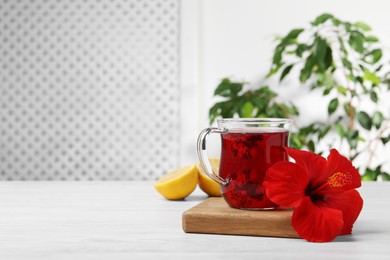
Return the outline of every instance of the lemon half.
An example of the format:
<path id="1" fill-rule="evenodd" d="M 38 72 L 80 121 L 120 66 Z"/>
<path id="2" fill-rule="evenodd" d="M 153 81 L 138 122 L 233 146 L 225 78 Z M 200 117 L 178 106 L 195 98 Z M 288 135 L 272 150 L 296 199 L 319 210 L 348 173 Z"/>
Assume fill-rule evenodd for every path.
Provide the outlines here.
<path id="1" fill-rule="evenodd" d="M 221 196 L 220 185 L 208 176 L 204 171 L 199 162 L 196 164 L 199 174 L 199 188 L 210 196 L 218 197 Z M 209 158 L 210 164 L 215 174 L 219 175 L 219 170 L 220 160 L 219 158 Z"/>
<path id="2" fill-rule="evenodd" d="M 189 165 L 177 169 L 165 175 L 158 180 L 154 185 L 155 188 L 161 195 L 170 200 L 179 200 L 184 198 L 191 194 L 195 189 L 198 182 L 198 173 L 196 165 Z"/>

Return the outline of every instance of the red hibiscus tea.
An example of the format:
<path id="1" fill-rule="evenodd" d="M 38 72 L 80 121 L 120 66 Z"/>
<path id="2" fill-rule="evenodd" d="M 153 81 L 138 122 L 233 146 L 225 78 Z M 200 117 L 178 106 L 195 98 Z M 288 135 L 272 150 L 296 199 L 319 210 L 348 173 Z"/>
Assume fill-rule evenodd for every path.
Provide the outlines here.
<path id="1" fill-rule="evenodd" d="M 282 129 L 275 128 L 264 129 L 260 132 L 245 133 L 238 131 L 234 131 L 221 135 L 222 145 L 220 169 L 219 175 L 230 182 L 226 185 L 221 186 L 221 190 L 223 195 L 230 206 L 235 208 L 252 209 L 260 208 L 262 209 L 273 208 L 277 206 L 267 198 L 262 184 L 267 170 L 271 166 L 275 163 L 282 160 L 287 160 L 287 155 L 283 147 L 288 145 L 288 141 L 289 131 Z"/>
<path id="2" fill-rule="evenodd" d="M 277 162 L 287 160 L 287 154 L 283 147 L 288 145 L 289 134 L 289 130 L 292 120 L 275 118 L 273 119 L 222 119 L 218 120 L 218 127 L 206 128 L 199 134 L 197 150 L 200 163 L 206 173 L 214 180 L 220 184 L 221 192 L 225 200 L 231 207 L 243 209 L 271 209 L 278 206 L 268 199 L 263 186 L 263 182 L 267 169 Z M 206 137 L 211 133 L 219 133 L 221 136 L 221 158 L 219 171 L 219 175 L 215 174 L 211 168 L 206 151 Z"/>

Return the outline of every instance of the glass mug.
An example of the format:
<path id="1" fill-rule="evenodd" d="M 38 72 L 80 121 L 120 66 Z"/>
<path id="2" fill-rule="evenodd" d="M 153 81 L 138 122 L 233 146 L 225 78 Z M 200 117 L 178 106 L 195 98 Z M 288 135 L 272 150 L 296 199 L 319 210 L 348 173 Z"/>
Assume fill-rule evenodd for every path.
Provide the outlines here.
<path id="1" fill-rule="evenodd" d="M 288 146 L 289 132 L 292 121 L 291 119 L 273 118 L 265 118 L 261 119 L 255 118 L 239 118 L 235 119 L 217 119 L 218 127 L 206 128 L 199 134 L 197 145 L 197 151 L 201 166 L 209 177 L 220 184 L 221 192 L 226 202 L 233 208 L 248 209 L 272 209 L 278 206 L 267 198 L 263 185 L 262 185 L 267 169 L 275 163 L 282 160 L 287 160 L 288 156 L 283 147 Z M 221 153 L 219 175 L 214 173 L 208 160 L 206 149 L 206 137 L 212 133 L 219 133 L 221 136 Z"/>

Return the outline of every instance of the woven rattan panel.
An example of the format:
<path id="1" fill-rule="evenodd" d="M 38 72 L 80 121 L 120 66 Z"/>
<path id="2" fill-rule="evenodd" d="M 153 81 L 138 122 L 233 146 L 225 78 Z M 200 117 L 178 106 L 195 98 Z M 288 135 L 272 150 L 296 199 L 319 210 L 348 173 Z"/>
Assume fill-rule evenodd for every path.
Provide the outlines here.
<path id="1" fill-rule="evenodd" d="M 171 0 L 0 0 L 0 143 L 0 179 L 7 180 L 134 180 L 155 179 L 178 165 L 179 153 L 179 0 Z"/>

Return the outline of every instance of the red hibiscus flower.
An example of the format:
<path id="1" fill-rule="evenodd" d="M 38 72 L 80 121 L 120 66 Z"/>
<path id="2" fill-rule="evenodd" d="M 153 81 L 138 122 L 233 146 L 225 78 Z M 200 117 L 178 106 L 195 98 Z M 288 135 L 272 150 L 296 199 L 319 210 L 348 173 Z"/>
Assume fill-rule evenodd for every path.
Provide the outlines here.
<path id="1" fill-rule="evenodd" d="M 268 169 L 264 182 L 267 196 L 275 203 L 283 207 L 290 207 L 294 208 L 292 219 L 292 224 L 299 236 L 311 242 L 327 242 L 331 241 L 338 235 L 352 234 L 352 227 L 358 216 L 363 206 L 363 201 L 359 194 L 355 189 L 361 186 L 360 176 L 357 170 L 353 167 L 351 162 L 336 150 L 332 149 L 327 159 L 313 153 L 285 147 L 287 152 L 296 162 L 280 161 Z"/>

